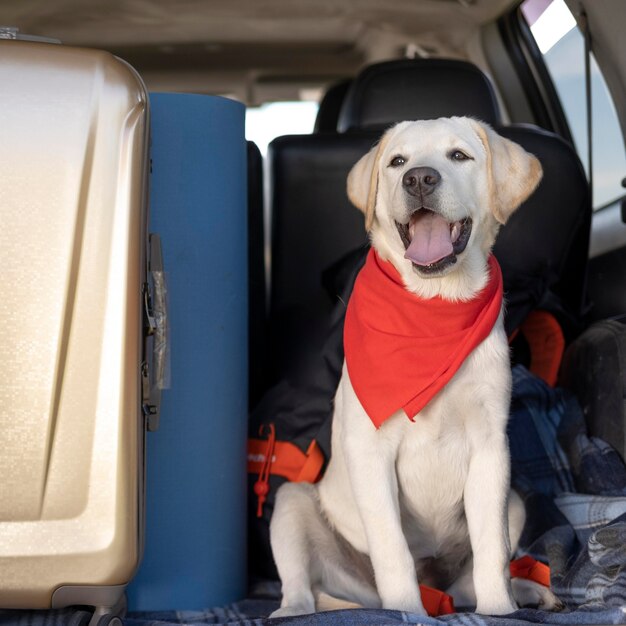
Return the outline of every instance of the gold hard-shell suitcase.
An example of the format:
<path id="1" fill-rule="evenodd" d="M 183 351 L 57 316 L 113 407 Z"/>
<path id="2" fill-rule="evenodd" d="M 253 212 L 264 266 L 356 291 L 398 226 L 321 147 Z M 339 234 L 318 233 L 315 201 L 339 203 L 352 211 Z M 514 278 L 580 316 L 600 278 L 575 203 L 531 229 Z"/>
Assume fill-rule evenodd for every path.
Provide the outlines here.
<path id="1" fill-rule="evenodd" d="M 146 418 L 151 412 L 145 352 L 146 307 L 151 301 L 147 288 L 147 231 L 148 98 L 141 79 L 127 64 L 108 53 L 51 44 L 0 40 L 0 294 L 0 608 L 52 608 L 87 604 L 97 607 L 92 623 L 110 623 L 106 616 L 122 604 L 125 585 L 136 571 L 142 550 L 144 437 Z"/>

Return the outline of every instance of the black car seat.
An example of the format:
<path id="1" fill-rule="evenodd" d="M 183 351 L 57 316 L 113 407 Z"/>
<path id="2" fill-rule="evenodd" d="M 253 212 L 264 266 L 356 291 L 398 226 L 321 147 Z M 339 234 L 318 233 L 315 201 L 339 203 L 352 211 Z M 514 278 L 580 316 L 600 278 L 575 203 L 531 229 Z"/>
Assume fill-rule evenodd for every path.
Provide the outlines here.
<path id="1" fill-rule="evenodd" d="M 350 132 L 279 137 L 269 146 L 271 212 L 272 222 L 270 306 L 271 377 L 275 380 L 307 369 L 307 359 L 316 351 L 311 347 L 323 344 L 329 312 L 335 303 L 323 285 L 323 273 L 344 254 L 367 243 L 362 216 L 349 202 L 346 193 L 346 178 L 351 167 L 378 139 L 382 128 L 402 119 L 415 119 L 437 115 L 435 103 L 440 101 L 442 115 L 470 115 L 495 124 L 499 119 L 498 107 L 490 82 L 473 65 L 460 61 L 403 61 L 398 62 L 403 72 L 399 79 L 392 78 L 392 72 L 385 72 L 386 84 L 383 89 L 390 101 L 396 101 L 408 83 L 415 81 L 423 87 L 415 101 L 405 97 L 406 109 L 393 106 L 393 116 L 385 120 L 381 114 L 384 105 L 370 107 L 361 102 L 361 79 L 371 74 L 373 68 L 391 69 L 390 63 L 369 67 L 351 85 L 340 121 L 342 128 L 351 128 Z M 371 110 L 376 112 L 374 127 L 362 116 Z M 407 82 L 405 70 L 414 72 Z M 371 92 L 379 97 L 378 87 Z"/>
<path id="2" fill-rule="evenodd" d="M 334 303 L 322 285 L 322 273 L 345 253 L 367 243 L 362 214 L 351 205 L 346 194 L 346 180 L 350 168 L 375 143 L 378 133 L 367 132 L 344 136 L 334 133 L 279 137 L 268 148 L 270 175 L 271 235 L 271 255 L 269 329 L 270 360 L 268 364 L 270 383 L 305 370 L 316 345 L 321 347 L 326 337 L 326 324 Z"/>
<path id="3" fill-rule="evenodd" d="M 339 129 L 345 131 L 384 128 L 403 119 L 426 119 L 460 114 L 459 110 L 490 124 L 502 135 L 516 142 L 538 157 L 544 167 L 544 177 L 538 189 L 501 230 L 494 250 L 502 267 L 509 298 L 509 314 L 513 313 L 513 298 L 518 317 L 522 316 L 549 292 L 554 293 L 563 306 L 561 322 L 570 336 L 577 332 L 576 320 L 582 315 L 585 305 L 585 283 L 591 216 L 591 206 L 587 180 L 577 155 L 571 145 L 553 133 L 530 125 L 502 125 L 490 81 L 477 67 L 467 62 L 438 59 L 392 61 L 369 66 L 354 80 L 340 114 Z M 516 326 L 522 319 L 510 319 L 511 326 Z"/>
<path id="4" fill-rule="evenodd" d="M 583 328 L 587 308 L 586 277 L 592 210 L 588 183 L 577 155 L 571 145 L 553 133 L 534 126 L 517 124 L 505 126 L 493 119 L 492 123 L 498 132 L 521 145 L 540 159 L 544 170 L 544 177 L 539 187 L 502 229 L 495 246 L 495 253 L 502 265 L 507 293 L 509 324 L 515 327 L 530 308 L 543 305 L 560 309 L 558 317 L 569 340 Z M 454 66 L 446 61 L 429 60 L 416 62 L 399 61 L 375 65 L 368 68 L 354 81 L 340 115 L 339 128 L 349 132 L 386 126 L 401 119 L 454 114 L 449 102 L 468 99 L 472 87 L 463 82 L 461 65 L 457 65 L 458 77 L 451 81 L 444 68 Z M 565 353 L 558 382 L 574 392 L 581 404 L 590 434 L 611 443 L 626 459 L 626 326 L 616 320 L 602 320 L 590 327 L 574 340 Z M 425 105 L 423 90 L 426 86 L 431 89 Z M 481 98 L 475 93 L 470 100 L 475 104 Z M 546 295 L 554 300 L 545 302 Z"/>
<path id="5" fill-rule="evenodd" d="M 351 79 L 346 79 L 333 84 L 328 88 L 320 102 L 314 126 L 314 133 L 327 132 L 336 132 L 337 130 L 339 115 L 347 93 L 352 81 Z"/>

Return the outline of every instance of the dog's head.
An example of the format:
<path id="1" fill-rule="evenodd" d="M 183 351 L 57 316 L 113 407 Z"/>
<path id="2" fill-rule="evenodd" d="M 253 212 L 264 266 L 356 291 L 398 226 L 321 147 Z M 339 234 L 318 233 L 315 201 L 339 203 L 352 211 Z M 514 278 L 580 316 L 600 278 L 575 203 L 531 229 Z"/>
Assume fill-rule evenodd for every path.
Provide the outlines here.
<path id="1" fill-rule="evenodd" d="M 385 133 L 378 144 L 355 164 L 348 177 L 348 195 L 353 204 L 365 213 L 366 229 L 370 232 L 372 244 L 382 258 L 393 263 L 400 273 L 408 289 L 424 297 L 439 295 L 453 299 L 468 299 L 484 286 L 486 261 L 499 228 L 534 190 L 541 179 L 542 171 L 539 161 L 516 144 L 498 135 L 489 126 L 469 118 L 453 118 L 399 123 Z"/>

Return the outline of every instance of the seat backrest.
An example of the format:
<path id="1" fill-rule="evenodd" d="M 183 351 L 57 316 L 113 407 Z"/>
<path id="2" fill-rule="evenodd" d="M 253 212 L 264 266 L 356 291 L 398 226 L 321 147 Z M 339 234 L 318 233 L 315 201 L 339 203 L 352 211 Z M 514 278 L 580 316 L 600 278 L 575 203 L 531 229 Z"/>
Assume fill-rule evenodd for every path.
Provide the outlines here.
<path id="1" fill-rule="evenodd" d="M 378 133 L 357 133 L 349 136 L 331 134 L 283 136 L 273 141 L 269 147 L 272 218 L 270 323 L 271 367 L 274 377 L 280 377 L 299 368 L 307 354 L 297 350 L 298 345 L 323 342 L 326 322 L 333 303 L 322 284 L 322 273 L 345 253 L 367 243 L 362 214 L 350 204 L 346 192 L 346 180 L 350 168 L 376 141 Z"/>
<path id="2" fill-rule="evenodd" d="M 360 107 L 360 94 L 372 92 L 377 98 L 380 90 L 376 85 L 380 75 L 383 85 L 383 99 L 398 100 L 392 88 L 397 79 L 403 85 L 418 85 L 420 107 L 412 106 L 413 118 L 428 117 L 434 110 L 430 101 L 443 101 L 440 115 L 470 115 L 491 121 L 499 120 L 497 105 L 490 82 L 473 66 L 464 62 L 439 60 L 425 62 L 404 60 L 370 66 L 351 83 L 341 111 L 345 127 L 353 129 L 348 133 L 327 133 L 280 137 L 269 145 L 272 236 L 269 323 L 269 339 L 271 347 L 271 380 L 306 370 L 307 360 L 314 352 L 310 347 L 323 344 L 329 312 L 333 305 L 332 297 L 323 285 L 323 272 L 344 255 L 367 242 L 362 214 L 350 204 L 346 192 L 346 181 L 349 170 L 376 142 L 385 126 L 408 116 L 407 108 L 393 107 L 389 120 L 378 113 L 372 117 L 368 112 L 385 111 L 385 106 Z M 420 82 L 421 73 L 428 77 L 431 93 L 428 99 L 424 97 Z M 464 93 L 463 88 L 471 91 L 474 96 Z M 362 123 L 367 129 L 355 130 Z M 363 88 L 363 81 L 372 88 Z"/>
<path id="3" fill-rule="evenodd" d="M 336 132 L 338 123 L 339 115 L 347 93 L 352 82 L 351 79 L 346 79 L 330 86 L 320 102 L 315 122 L 314 129 L 314 133 L 327 132 Z"/>
<path id="4" fill-rule="evenodd" d="M 399 121 L 470 115 L 493 125 L 500 123 L 500 113 L 493 88 L 488 78 L 474 65 L 464 61 L 448 59 L 404 59 L 368 65 L 352 82 L 339 116 L 338 131 L 343 132 L 358 129 L 383 129 Z"/>
<path id="5" fill-rule="evenodd" d="M 538 157 L 544 167 L 544 178 L 538 189 L 501 230 L 494 250 L 503 268 L 506 286 L 519 305 L 526 298 L 525 306 L 516 307 L 521 315 L 541 297 L 541 290 L 550 287 L 574 318 L 580 317 L 584 307 L 586 271 L 591 213 L 588 185 L 582 166 L 572 146 L 555 134 L 531 125 L 501 125 L 495 94 L 489 79 L 473 64 L 463 61 L 438 59 L 392 61 L 369 66 L 353 81 L 340 115 L 339 128 L 345 130 L 381 128 L 405 119 L 424 119 L 455 115 L 469 115 L 491 124 L 500 134 L 516 142 Z"/>
<path id="6" fill-rule="evenodd" d="M 488 79 L 474 66 L 465 62 L 435 59 L 429 60 L 388 62 L 369 67 L 353 81 L 340 117 L 340 128 L 351 132 L 277 138 L 270 146 L 271 206 L 272 216 L 270 328 L 274 377 L 281 377 L 297 369 L 307 358 L 296 346 L 321 344 L 332 302 L 322 284 L 323 271 L 349 251 L 366 242 L 362 215 L 350 205 L 346 195 L 346 177 L 353 164 L 375 143 L 383 128 L 403 119 L 418 119 L 452 115 L 469 115 L 496 125 L 500 117 L 493 89 Z M 588 189 L 576 154 L 566 143 L 555 135 L 534 127 L 515 126 L 496 129 L 538 156 L 544 165 L 545 175 L 540 188 L 503 229 L 496 250 L 509 286 L 537 275 L 550 276 L 555 288 L 576 313 L 580 311 L 589 231 Z M 566 179 L 568 191 L 559 188 Z"/>

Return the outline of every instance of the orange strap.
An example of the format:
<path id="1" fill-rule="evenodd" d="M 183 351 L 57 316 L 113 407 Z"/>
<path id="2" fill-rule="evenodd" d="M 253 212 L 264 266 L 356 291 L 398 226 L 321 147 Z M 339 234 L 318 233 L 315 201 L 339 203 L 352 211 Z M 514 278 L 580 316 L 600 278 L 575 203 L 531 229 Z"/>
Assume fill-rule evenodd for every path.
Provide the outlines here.
<path id="1" fill-rule="evenodd" d="M 257 517 L 262 517 L 262 513 L 263 505 L 269 492 L 269 476 L 276 443 L 275 436 L 275 429 L 274 424 L 268 424 L 269 432 L 267 441 L 264 443 L 265 447 L 265 451 L 260 469 L 258 471 L 259 475 L 254 487 L 254 491 L 257 496 Z M 263 434 L 264 425 L 262 425 L 259 430 L 259 434 Z"/>
<path id="2" fill-rule="evenodd" d="M 530 348 L 530 371 L 542 379 L 550 386 L 555 386 L 565 346 L 565 339 L 561 328 L 555 317 L 549 312 L 542 310 L 535 310 L 530 313 L 522 324 L 520 330 L 526 339 Z"/>
<path id="3" fill-rule="evenodd" d="M 423 585 L 419 585 L 423 606 L 429 616 L 433 617 L 450 614 L 455 612 L 453 598 L 449 595 L 439 590 Z"/>
<path id="4" fill-rule="evenodd" d="M 524 578 L 538 583 L 546 587 L 550 587 L 550 570 L 549 566 L 542 563 L 529 556 L 525 556 L 510 562 L 510 568 L 511 578 Z"/>
<path id="5" fill-rule="evenodd" d="M 540 562 L 529 556 L 524 557 L 511 561 L 510 566 L 511 578 L 524 578 L 538 583 L 546 587 L 550 587 L 550 570 L 548 566 Z M 441 591 L 420 584 L 421 597 L 423 605 L 429 616 L 434 617 L 454 613 L 455 609 L 452 597 Z"/>
<path id="6" fill-rule="evenodd" d="M 305 454 L 296 445 L 289 442 L 276 441 L 274 424 L 268 424 L 269 434 L 267 440 L 248 438 L 248 473 L 258 474 L 259 476 L 254 486 L 254 491 L 257 497 L 257 517 L 262 517 L 262 508 L 270 489 L 269 480 L 270 475 L 279 475 L 292 482 L 316 482 L 320 477 L 324 461 L 324 456 L 316 441 L 312 440 Z M 263 425 L 259 431 L 263 435 Z"/>
<path id="7" fill-rule="evenodd" d="M 273 448 L 273 453 L 269 463 L 269 474 L 279 475 L 293 482 L 315 482 L 319 479 L 324 461 L 324 455 L 314 439 L 305 454 L 296 445 L 289 442 L 276 441 Z M 260 473 L 263 467 L 267 462 L 267 455 L 268 440 L 253 439 L 248 440 L 248 473 Z"/>

